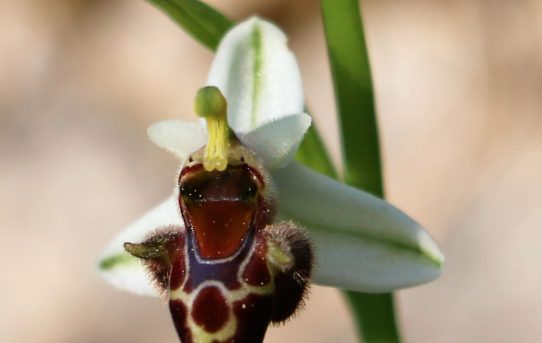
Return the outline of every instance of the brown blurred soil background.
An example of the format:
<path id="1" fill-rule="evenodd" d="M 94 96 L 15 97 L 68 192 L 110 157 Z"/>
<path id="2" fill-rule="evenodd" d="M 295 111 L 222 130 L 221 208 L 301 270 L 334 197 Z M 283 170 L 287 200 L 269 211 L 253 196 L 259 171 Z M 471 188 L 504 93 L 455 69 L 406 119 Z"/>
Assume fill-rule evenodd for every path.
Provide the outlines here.
<path id="1" fill-rule="evenodd" d="M 0 342 L 13 343 L 177 342 L 165 304 L 157 300 L 138 297 L 112 289 L 95 273 L 95 259 L 100 250 L 116 232 L 170 193 L 177 167 L 176 159 L 148 142 L 145 129 L 152 123 L 165 118 L 194 118 L 191 110 L 194 93 L 205 81 L 212 54 L 197 44 L 164 15 L 144 1 L 112 0 L 1 0 L 0 5 L 0 333 Z M 374 75 L 385 165 L 386 188 L 389 199 L 429 229 L 448 258 L 443 276 L 436 282 L 397 293 L 399 313 L 406 343 L 542 342 L 542 5 L 536 0 L 495 1 L 365 0 L 362 7 Z M 333 97 L 317 1 L 216 1 L 210 2 L 237 20 L 255 13 L 277 22 L 287 32 L 301 68 L 308 100 L 336 162 L 340 160 Z M 356 335 L 345 304 L 337 290 L 315 286 L 305 311 L 287 325 L 271 329 L 265 342 L 354 343 Z"/>

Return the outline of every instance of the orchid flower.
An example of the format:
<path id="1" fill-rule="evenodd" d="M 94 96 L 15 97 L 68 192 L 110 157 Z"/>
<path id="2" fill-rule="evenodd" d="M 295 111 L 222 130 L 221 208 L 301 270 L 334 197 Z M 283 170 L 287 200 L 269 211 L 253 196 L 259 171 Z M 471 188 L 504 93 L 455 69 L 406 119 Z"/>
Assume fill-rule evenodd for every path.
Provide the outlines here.
<path id="1" fill-rule="evenodd" d="M 314 247 L 315 264 L 312 279 L 317 284 L 364 292 L 384 292 L 416 285 L 435 279 L 440 273 L 444 258 L 431 237 L 413 220 L 388 202 L 317 173 L 293 161 L 293 157 L 311 122 L 311 117 L 304 112 L 304 97 L 301 78 L 294 56 L 287 46 L 287 39 L 279 29 L 270 23 L 257 18 L 253 18 L 233 27 L 222 40 L 211 68 L 207 84 L 221 90 L 227 102 L 227 123 L 243 146 L 253 152 L 269 173 L 276 192 L 278 218 L 298 224 L 305 228 Z M 159 291 L 153 286 L 142 263 L 122 247 L 125 242 L 143 242 L 151 232 L 162 227 L 185 227 L 177 200 L 179 191 L 177 185 L 172 195 L 118 235 L 106 248 L 100 257 L 99 269 L 104 278 L 116 287 L 143 295 L 158 295 Z M 167 120 L 151 126 L 147 132 L 154 143 L 174 154 L 184 164 L 192 154 L 206 145 L 209 139 L 207 121 L 187 122 L 179 120 Z M 215 165 L 220 168 L 220 155 Z"/>

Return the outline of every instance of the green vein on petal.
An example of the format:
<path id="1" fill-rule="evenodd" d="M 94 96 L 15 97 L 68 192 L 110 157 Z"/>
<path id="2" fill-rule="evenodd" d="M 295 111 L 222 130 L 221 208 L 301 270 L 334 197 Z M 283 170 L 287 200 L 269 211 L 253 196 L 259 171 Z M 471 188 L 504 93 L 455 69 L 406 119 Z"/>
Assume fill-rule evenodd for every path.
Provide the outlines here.
<path id="1" fill-rule="evenodd" d="M 295 57 L 287 45 L 287 38 L 281 30 L 272 24 L 254 16 L 236 26 L 226 34 L 219 46 L 208 77 L 207 84 L 218 87 L 224 95 L 228 103 L 228 123 L 236 133 L 246 133 L 266 123 L 294 114 L 302 113 L 304 109 L 303 89 L 300 75 Z"/>
<path id="2" fill-rule="evenodd" d="M 308 229 L 311 237 L 315 244 L 317 264 L 315 272 L 315 281 L 321 283 L 342 288 L 366 292 L 383 292 L 411 286 L 432 280 L 439 275 L 443 261 L 441 252 L 428 234 L 417 223 L 395 207 L 383 200 L 323 176 L 295 163 L 291 164 L 272 173 L 279 192 L 279 208 L 282 216 L 292 219 Z"/>
<path id="3" fill-rule="evenodd" d="M 263 60 L 262 51 L 262 33 L 259 24 L 256 23 L 252 32 L 252 48 L 254 52 L 253 73 L 254 78 L 252 88 L 253 86 L 252 95 L 252 106 L 251 127 L 256 127 L 257 123 L 257 112 L 259 103 L 258 99 L 259 99 L 261 95 L 262 71 Z"/>
<path id="4" fill-rule="evenodd" d="M 412 255 L 412 257 L 420 259 L 420 262 L 426 263 L 434 266 L 440 268 L 443 266 L 443 262 L 442 255 L 438 255 L 428 249 L 424 249 L 417 245 L 409 244 L 405 242 L 396 241 L 365 233 L 354 228 L 342 228 L 339 230 L 335 230 L 337 234 L 355 239 L 362 239 L 371 242 L 375 244 L 379 244 L 387 248 L 403 252 L 404 253 Z M 320 226 L 315 223 L 311 223 L 298 218 L 295 214 L 288 213 L 285 211 L 281 211 L 282 216 L 292 219 L 295 222 L 302 222 L 309 227 L 310 231 L 330 231 L 329 227 Z"/>

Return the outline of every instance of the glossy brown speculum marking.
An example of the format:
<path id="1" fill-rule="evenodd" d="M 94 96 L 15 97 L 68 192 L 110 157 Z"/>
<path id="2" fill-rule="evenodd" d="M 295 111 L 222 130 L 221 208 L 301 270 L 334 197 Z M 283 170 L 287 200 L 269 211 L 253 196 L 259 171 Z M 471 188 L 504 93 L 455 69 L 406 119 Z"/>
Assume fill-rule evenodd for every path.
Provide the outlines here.
<path id="1" fill-rule="evenodd" d="M 181 176 L 180 185 L 180 196 L 179 201 L 183 216 L 189 226 L 194 232 L 200 256 L 207 259 L 215 259 L 224 258 L 232 255 L 238 250 L 246 236 L 258 206 L 258 180 L 251 168 L 245 164 L 237 166 L 230 166 L 223 172 L 216 171 L 208 172 L 200 168 Z"/>

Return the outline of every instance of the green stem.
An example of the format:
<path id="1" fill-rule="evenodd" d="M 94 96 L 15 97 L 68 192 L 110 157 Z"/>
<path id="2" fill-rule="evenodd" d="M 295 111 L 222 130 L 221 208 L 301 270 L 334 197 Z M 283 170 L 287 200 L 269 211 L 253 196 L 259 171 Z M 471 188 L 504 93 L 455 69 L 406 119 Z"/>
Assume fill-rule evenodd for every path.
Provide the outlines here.
<path id="1" fill-rule="evenodd" d="M 383 197 L 384 193 L 381 166 L 379 140 L 371 73 L 358 0 L 321 0 L 322 13 L 331 69 L 333 77 L 336 100 L 340 121 L 344 167 L 344 179 L 347 184 Z M 356 323 L 366 343 L 400 342 L 400 336 L 397 328 L 392 294 L 365 294 L 354 292 L 344 292 L 356 317 Z"/>
<path id="2" fill-rule="evenodd" d="M 351 308 L 355 315 L 355 319 L 359 332 L 363 337 L 365 343 L 391 343 L 400 342 L 400 336 L 397 328 L 395 316 L 393 294 L 370 294 L 348 291 L 344 292 L 344 294 L 348 300 Z"/>

